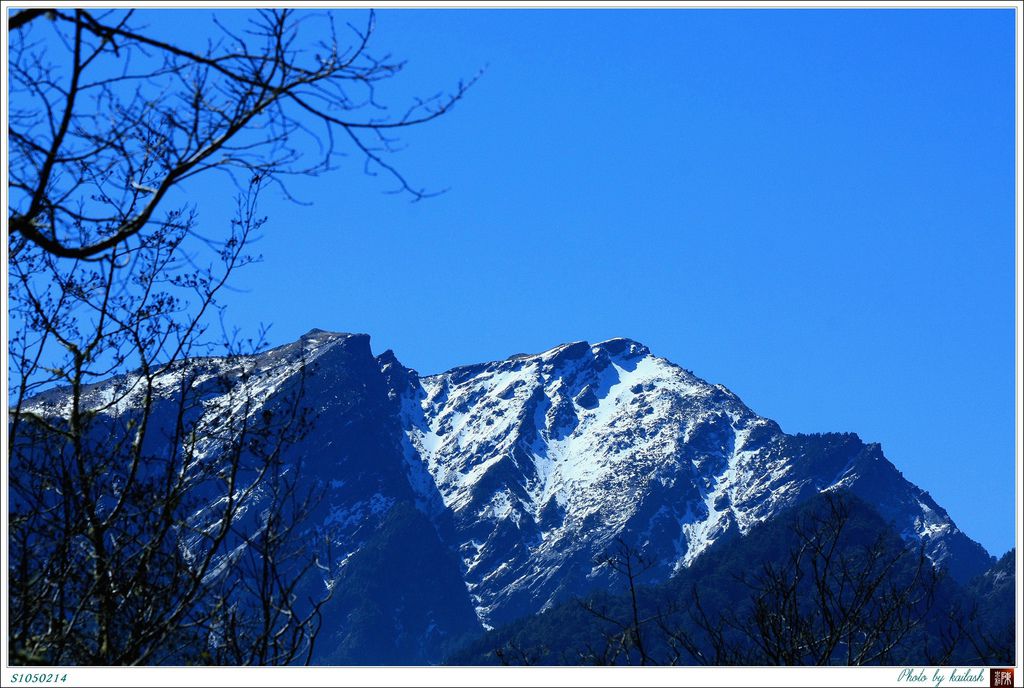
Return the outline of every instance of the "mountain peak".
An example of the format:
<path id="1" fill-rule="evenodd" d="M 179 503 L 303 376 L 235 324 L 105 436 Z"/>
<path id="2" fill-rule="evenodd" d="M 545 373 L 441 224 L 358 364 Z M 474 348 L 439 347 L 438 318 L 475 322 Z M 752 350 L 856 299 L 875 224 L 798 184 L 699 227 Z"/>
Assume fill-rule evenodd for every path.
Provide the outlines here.
<path id="1" fill-rule="evenodd" d="M 310 346 L 316 349 L 324 350 L 336 348 L 354 353 L 364 357 L 373 358 L 370 345 L 371 338 L 369 334 L 330 331 L 317 328 L 313 328 L 299 338 L 298 343 L 304 346 Z"/>
<path id="2" fill-rule="evenodd" d="M 641 343 L 631 339 L 622 337 L 616 337 L 595 344 L 592 348 L 603 350 L 611 356 L 621 356 L 630 358 L 635 357 L 642 357 L 651 353 L 648 347 Z"/>
<path id="3" fill-rule="evenodd" d="M 319 328 L 313 328 L 301 335 L 300 339 L 304 340 L 312 338 L 334 339 L 335 338 L 362 337 L 369 339 L 369 335 L 360 333 L 351 333 L 326 330 Z"/>
<path id="4" fill-rule="evenodd" d="M 537 354 L 515 354 L 505 360 L 538 359 L 546 363 L 576 359 L 581 358 L 588 353 L 599 355 L 603 353 L 611 357 L 636 358 L 645 356 L 651 353 L 648 347 L 633 339 L 622 337 L 616 337 L 593 344 L 583 340 L 578 340 L 560 344 Z"/>
<path id="5" fill-rule="evenodd" d="M 590 352 L 591 347 L 589 343 L 585 341 L 576 341 L 557 346 L 540 354 L 541 360 L 547 363 L 554 363 L 576 359 L 580 358 Z"/>

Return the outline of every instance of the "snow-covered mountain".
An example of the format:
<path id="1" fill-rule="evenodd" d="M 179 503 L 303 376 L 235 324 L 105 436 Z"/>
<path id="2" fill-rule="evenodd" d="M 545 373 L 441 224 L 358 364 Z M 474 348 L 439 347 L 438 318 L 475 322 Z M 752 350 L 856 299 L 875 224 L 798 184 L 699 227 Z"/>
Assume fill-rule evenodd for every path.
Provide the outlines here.
<path id="1" fill-rule="evenodd" d="M 288 449 L 287 464 L 304 466 L 304 478 L 326 489 L 313 529 L 332 534 L 336 559 L 326 570 L 335 590 L 318 650 L 320 662 L 433 661 L 459 637 L 538 611 L 610 582 L 610 571 L 598 561 L 618 537 L 638 548 L 657 565 L 649 581 L 668 578 L 712 548 L 814 494 L 844 487 L 874 506 L 907 541 L 922 541 L 931 560 L 963 582 L 988 568 L 992 560 L 981 546 L 966 536 L 928 494 L 905 479 L 875 444 L 865 444 L 854 434 L 788 435 L 772 420 L 759 416 L 724 386 L 711 384 L 629 339 L 564 344 L 542 353 L 458 368 L 425 377 L 403 366 L 391 351 L 374 357 L 367 335 L 312 331 L 295 343 L 227 364 L 207 358 L 189 385 L 232 376 L 239 366 L 251 372 L 238 376 L 255 416 L 279 403 L 284 390 L 298 390 L 315 419 L 310 433 Z M 89 391 L 86 398 L 114 417 L 133 406 L 130 375 Z M 237 396 L 223 391 L 203 395 L 203 415 L 223 413 Z M 57 390 L 34 400 L 37 413 L 60 414 L 67 395 Z M 166 394 L 181 388 L 180 372 L 167 372 Z M 218 441 L 211 437 L 202 451 L 215 455 Z"/>
<path id="2" fill-rule="evenodd" d="M 875 444 L 867 445 L 851 434 L 789 436 L 775 422 L 757 415 L 725 387 L 708 383 L 630 339 L 615 339 L 599 343 L 575 342 L 535 355 L 522 355 L 408 381 L 400 390 L 402 425 L 409 444 L 406 453 L 415 466 L 424 466 L 455 525 L 454 541 L 478 616 L 483 623 L 496 626 L 529 611 L 536 611 L 607 580 L 609 571 L 595 562 L 618 537 L 640 548 L 656 563 L 662 578 L 688 565 L 709 548 L 819 491 L 846 488 L 871 502 L 907 539 L 924 540 L 931 559 L 964 580 L 984 569 L 990 562 L 982 547 L 965 536 L 927 493 L 905 480 Z"/>

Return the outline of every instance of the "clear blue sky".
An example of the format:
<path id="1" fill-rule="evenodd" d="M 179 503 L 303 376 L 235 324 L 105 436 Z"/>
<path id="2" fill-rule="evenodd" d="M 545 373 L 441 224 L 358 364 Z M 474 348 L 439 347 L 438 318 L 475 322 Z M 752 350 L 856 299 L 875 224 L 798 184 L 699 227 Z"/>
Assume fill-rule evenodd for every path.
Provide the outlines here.
<path id="1" fill-rule="evenodd" d="M 392 160 L 417 183 L 451 190 L 444 196 L 415 204 L 382 193 L 390 185 L 362 174 L 360 163 L 293 187 L 314 205 L 298 207 L 268 194 L 262 208 L 271 218 L 259 248 L 266 261 L 237 275 L 231 313 L 235 324 L 270 323 L 272 343 L 288 342 L 312 327 L 371 333 L 377 353 L 392 347 L 404 363 L 425 373 L 577 340 L 629 336 L 713 382 L 723 383 L 789 432 L 854 431 L 882 448 L 907 477 L 932 493 L 964 530 L 998 556 L 1014 544 L 1014 114 L 1013 15 L 1011 10 L 831 10 L 697 10 L 381 11 L 374 45 L 410 62 L 384 95 L 432 94 L 488 65 L 486 75 L 450 115 L 403 136 L 408 148 Z M 228 191 L 206 181 L 191 189 L 204 223 L 221 219 Z M 196 17 L 182 14 L 164 26 L 197 32 Z"/>

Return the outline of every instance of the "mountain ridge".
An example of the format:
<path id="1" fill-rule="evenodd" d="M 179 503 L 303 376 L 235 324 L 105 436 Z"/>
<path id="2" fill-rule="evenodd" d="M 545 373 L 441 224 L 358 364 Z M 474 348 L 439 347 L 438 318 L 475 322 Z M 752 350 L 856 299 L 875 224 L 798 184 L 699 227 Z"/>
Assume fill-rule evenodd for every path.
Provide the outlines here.
<path id="1" fill-rule="evenodd" d="M 330 536 L 338 553 L 322 581 L 361 580 L 359 599 L 342 586 L 326 611 L 337 618 L 327 633 L 331 647 L 317 651 L 320 662 L 351 663 L 367 652 L 369 638 L 399 638 L 375 659 L 399 663 L 438 660 L 443 647 L 476 628 L 493 628 L 610 584 L 611 572 L 598 560 L 616 538 L 628 539 L 657 563 L 652 578 L 666 581 L 711 549 L 813 495 L 842 488 L 869 500 L 905 540 L 922 542 L 931 560 L 964 582 L 990 568 L 991 559 L 985 549 L 962 533 L 929 494 L 906 480 L 875 443 L 865 443 L 854 433 L 786 434 L 776 422 L 754 412 L 725 386 L 709 383 L 630 338 L 569 342 L 535 354 L 520 354 L 425 375 L 403 365 L 391 349 L 374 356 L 368 334 L 331 332 L 314 328 L 294 342 L 248 356 L 196 358 L 166 371 L 153 384 L 159 394 L 171 395 L 185 383 L 205 418 L 228 412 L 237 389 L 253 400 L 252 417 L 274 412 L 290 390 L 300 390 L 315 419 L 310 433 L 286 450 L 285 463 L 304 467 L 306 481 L 324 488 L 324 503 L 316 510 L 310 532 Z M 113 418 L 129 412 L 137 397 L 137 371 L 89 390 L 86 400 Z M 385 562 L 406 572 L 437 571 L 437 578 L 396 578 L 420 600 L 432 600 L 437 609 L 389 599 L 365 562 Z M 29 401 L 35 411 L 58 416 L 65 411 L 64 392 L 54 390 Z M 207 388 L 212 379 L 226 382 L 228 392 L 218 393 Z M 204 455 L 217 455 L 217 439 L 203 443 Z M 414 549 L 401 538 L 422 539 Z"/>

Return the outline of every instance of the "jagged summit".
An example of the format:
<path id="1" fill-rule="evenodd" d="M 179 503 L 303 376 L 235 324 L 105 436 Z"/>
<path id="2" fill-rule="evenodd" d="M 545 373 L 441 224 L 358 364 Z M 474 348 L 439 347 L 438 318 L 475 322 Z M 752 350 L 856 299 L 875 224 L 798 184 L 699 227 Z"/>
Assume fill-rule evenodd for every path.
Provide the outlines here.
<path id="1" fill-rule="evenodd" d="M 643 344 L 637 341 L 627 338 L 617 337 L 597 343 L 593 345 L 593 349 L 603 349 L 613 356 L 623 355 L 626 356 L 643 356 L 651 353 L 649 349 Z"/>
<path id="2" fill-rule="evenodd" d="M 313 328 L 301 336 L 294 344 L 311 345 L 316 346 L 333 343 L 340 341 L 347 341 L 356 346 L 363 346 L 369 351 L 371 339 L 370 334 L 332 331 L 325 330 L 317 328 Z"/>
<path id="3" fill-rule="evenodd" d="M 567 360 L 581 357 L 588 351 L 598 356 L 601 352 L 613 356 L 641 356 L 651 353 L 647 346 L 628 338 L 618 337 L 592 344 L 584 340 L 563 343 L 537 353 L 519 353 L 511 355 L 506 358 L 473 364 L 458 366 L 438 374 L 447 374 L 468 369 L 479 369 L 486 366 L 492 366 L 508 362 L 520 362 L 525 360 L 538 359 L 546 361 L 561 360 Z"/>
<path id="4" fill-rule="evenodd" d="M 300 339 L 306 339 L 314 337 L 325 338 L 350 337 L 354 336 L 359 337 L 364 337 L 369 338 L 369 334 L 359 333 L 355 333 L 335 331 L 326 330 L 319 328 L 313 328 L 301 335 Z"/>

